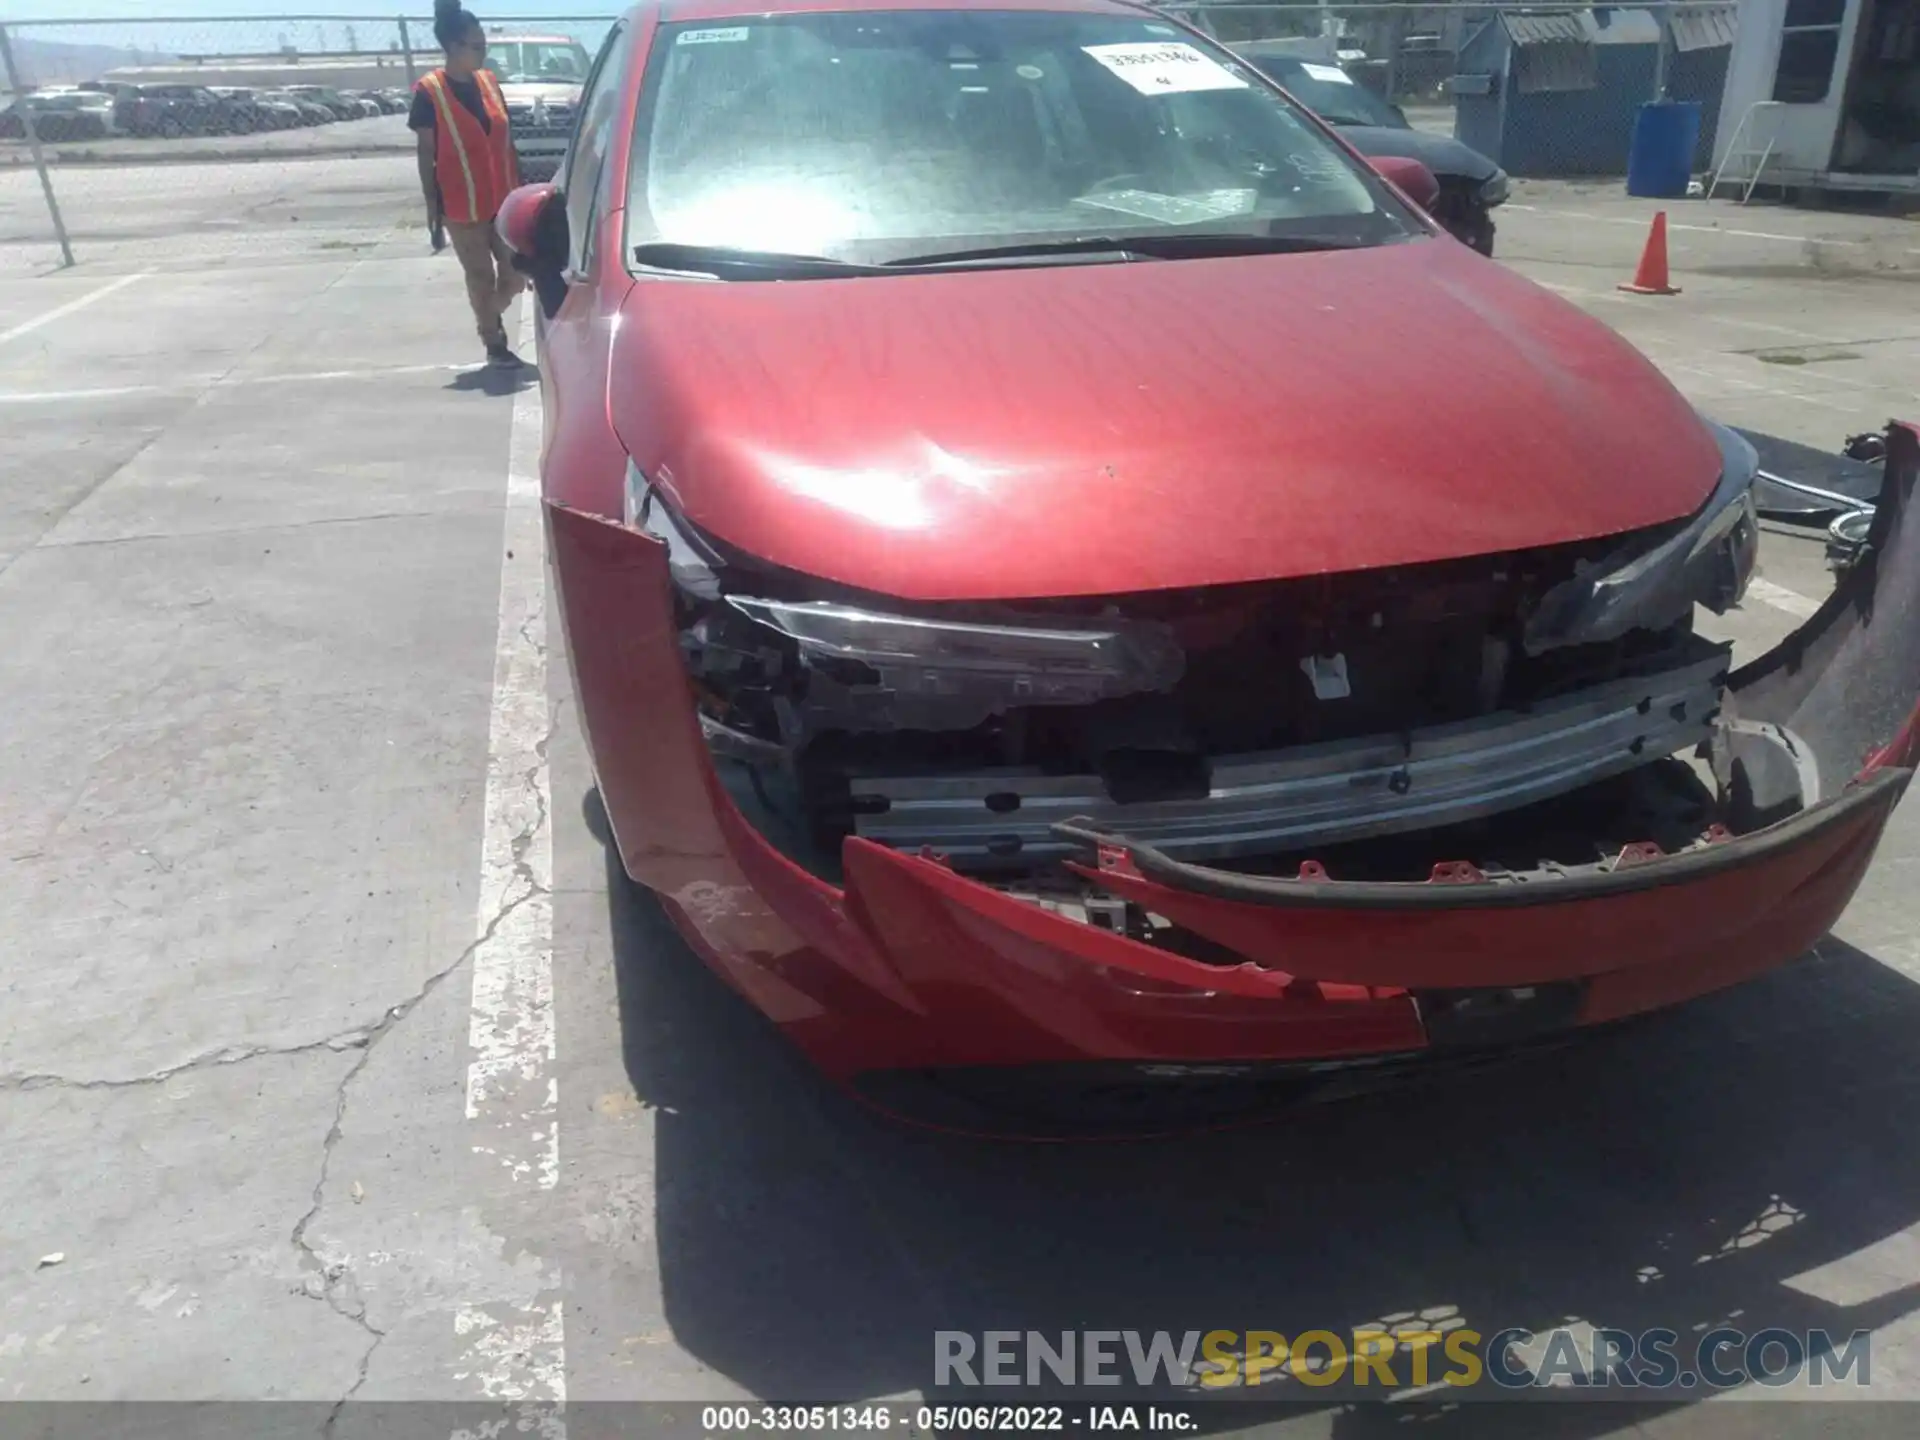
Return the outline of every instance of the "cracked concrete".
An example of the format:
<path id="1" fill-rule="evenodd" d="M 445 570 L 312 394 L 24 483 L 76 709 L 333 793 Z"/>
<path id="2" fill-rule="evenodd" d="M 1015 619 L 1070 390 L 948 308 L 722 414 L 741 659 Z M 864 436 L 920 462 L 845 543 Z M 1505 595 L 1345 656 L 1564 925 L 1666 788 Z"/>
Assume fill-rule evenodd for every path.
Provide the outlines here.
<path id="1" fill-rule="evenodd" d="M 417 1219 L 473 1208 L 473 1162 L 462 1142 L 466 977 L 471 957 L 532 895 L 518 884 L 477 927 L 475 849 L 486 744 L 507 410 L 492 397 L 447 392 L 448 368 L 467 348 L 454 269 L 410 254 L 376 266 L 364 255 L 314 266 L 141 281 L 79 323 L 47 326 L 0 350 L 0 393 L 146 383 L 159 369 L 206 376 L 185 394 L 136 393 L 9 409 L 0 461 L 0 676 L 0 926 L 11 942 L 0 968 L 0 1113 L 14 1165 L 0 1187 L 20 1243 L 69 1260 L 0 1291 L 0 1397 L 286 1396 L 340 1405 L 386 1375 L 385 1394 L 444 1395 L 458 1307 L 527 1292 L 516 1255 L 475 1216 L 461 1228 Z M 364 1153 L 360 1126 L 381 1134 L 397 1102 L 416 1131 L 400 1152 Z M 137 1188 L 61 1162 L 101 1144 Z M 443 1251 L 438 1280 L 396 1283 L 395 1254 L 426 1266 Z M 41 472 L 23 488 L 14 454 Z M 15 298 L 0 283 L 0 330 Z"/>
<path id="2" fill-rule="evenodd" d="M 343 1136 L 352 1089 L 383 1038 L 404 1022 L 410 1013 L 429 998 L 441 984 L 464 969 L 475 952 L 490 939 L 503 922 L 533 896 L 532 890 L 507 901 L 488 922 L 482 934 L 448 965 L 432 974 L 416 994 L 389 1009 L 376 1026 L 355 1033 L 359 1057 L 343 1076 L 337 1091 L 333 1119 L 323 1141 L 319 1173 L 312 1190 L 312 1203 L 292 1228 L 291 1243 L 319 1280 L 319 1292 L 314 1298 L 322 1299 L 344 1317 L 363 1327 L 374 1339 L 362 1361 L 354 1391 L 364 1382 L 367 1365 L 385 1332 L 367 1322 L 365 1300 L 358 1295 L 358 1283 L 350 1264 L 325 1258 L 305 1237 L 326 1203 L 326 1194 L 334 1153 Z M 352 1305 L 341 1304 L 341 1291 L 353 1291 Z"/>
<path id="3" fill-rule="evenodd" d="M 0 1177 L 0 1202 L 9 1216 L 7 1258 L 63 1250 L 63 1264 L 0 1284 L 0 1399 L 191 1399 L 224 1396 L 332 1399 L 346 1389 L 360 1361 L 360 1340 L 336 1318 L 297 1294 L 303 1273 L 285 1241 L 286 1227 L 305 1204 L 320 1116 L 350 1067 L 349 1056 L 320 1051 L 238 1067 L 202 1067 L 147 1086 L 101 1090 L 46 1088 L 9 1095 L 4 1102 L 9 1163 Z M 115 1155 L 111 1183 L 72 1158 L 94 1152 Z M 248 1117 L 245 1140 L 232 1138 L 232 1116 Z"/>
<path id="4" fill-rule="evenodd" d="M 359 1048 L 367 1044 L 367 1031 L 354 1030 L 309 1043 L 284 1047 L 257 1047 L 225 1048 L 195 1057 L 147 1074 L 127 1078 L 85 1079 L 53 1074 L 0 1075 L 0 1089 L 32 1090 L 49 1086 L 80 1090 L 107 1090 L 145 1086 L 163 1082 L 177 1075 L 208 1067 L 234 1065 L 265 1057 L 284 1057 L 324 1050 L 338 1051 Z"/>

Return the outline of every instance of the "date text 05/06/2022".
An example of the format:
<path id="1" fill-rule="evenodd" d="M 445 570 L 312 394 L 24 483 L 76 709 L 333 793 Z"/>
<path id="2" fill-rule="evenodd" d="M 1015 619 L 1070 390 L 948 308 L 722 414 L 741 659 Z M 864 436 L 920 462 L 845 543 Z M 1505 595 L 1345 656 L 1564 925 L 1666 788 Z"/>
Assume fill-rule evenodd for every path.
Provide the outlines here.
<path id="1" fill-rule="evenodd" d="M 1148 1431 L 1162 1433 L 1186 1433 L 1198 1428 L 1191 1412 L 1176 1406 L 1125 1403 L 1108 1405 L 874 1404 L 826 1406 L 744 1405 L 709 1405 L 701 1411 L 701 1430 L 708 1435 L 797 1433 L 884 1432 L 906 1436 L 927 1436 L 957 1431 L 986 1432 Z"/>

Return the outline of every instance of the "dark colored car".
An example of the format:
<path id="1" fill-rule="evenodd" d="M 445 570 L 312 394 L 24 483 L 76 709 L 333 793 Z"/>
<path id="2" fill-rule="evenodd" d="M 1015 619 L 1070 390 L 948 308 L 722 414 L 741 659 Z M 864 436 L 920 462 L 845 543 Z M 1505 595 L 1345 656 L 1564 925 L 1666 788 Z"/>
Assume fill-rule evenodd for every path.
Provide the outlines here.
<path id="1" fill-rule="evenodd" d="M 182 84 L 150 84 L 137 86 L 130 103 L 132 133 L 169 139 L 190 136 L 249 134 L 256 128 L 253 114 L 246 103 L 221 97 L 206 87 Z"/>
<path id="2" fill-rule="evenodd" d="M 1508 199 L 1510 182 L 1505 172 L 1490 159 L 1453 138 L 1413 128 L 1401 110 L 1358 82 L 1338 64 L 1263 51 L 1261 41 L 1233 47 L 1244 59 L 1333 126 L 1361 153 L 1370 157 L 1402 157 L 1421 161 L 1440 183 L 1440 196 L 1433 213 L 1453 235 L 1489 257 L 1494 250 L 1495 228 L 1492 211 Z"/>
<path id="3" fill-rule="evenodd" d="M 269 102 L 285 104 L 292 107 L 301 126 L 312 127 L 334 123 L 339 118 L 333 109 L 310 98 L 284 90 L 271 90 L 259 92 Z"/>
<path id="4" fill-rule="evenodd" d="M 117 131 L 129 134 L 138 133 L 135 121 L 138 108 L 139 86 L 129 83 L 106 81 L 81 82 L 76 88 L 83 91 L 106 95 L 111 98 L 114 127 Z"/>
<path id="5" fill-rule="evenodd" d="M 1647 359 L 1582 309 L 1460 246 L 1408 200 L 1433 184 L 1418 161 L 1360 159 L 1296 101 L 1163 12 L 1114 0 L 1030 0 L 1016 9 L 860 0 L 670 0 L 630 11 L 610 32 L 558 181 L 510 194 L 497 228 L 537 284 L 542 488 L 557 606 L 610 847 L 694 949 L 825 1071 L 877 1105 L 964 1125 L 1022 1124 L 1033 1097 L 1251 1092 L 1571 1034 L 1749 979 L 1806 953 L 1849 903 L 1920 755 L 1920 433 L 1895 429 L 1867 560 L 1785 645 L 1738 668 L 1693 620 L 1738 602 L 1756 563 L 1755 450 L 1699 413 Z"/>
<path id="6" fill-rule="evenodd" d="M 218 86 L 209 88 L 211 93 L 234 109 L 250 131 L 275 131 L 294 128 L 304 124 L 305 120 L 298 107 L 289 101 L 269 98 L 266 93 L 247 87 Z"/>
<path id="7" fill-rule="evenodd" d="M 287 87 L 288 92 L 297 97 L 326 107 L 338 121 L 365 118 L 368 112 L 362 102 L 330 87 L 314 85 L 295 85 Z"/>

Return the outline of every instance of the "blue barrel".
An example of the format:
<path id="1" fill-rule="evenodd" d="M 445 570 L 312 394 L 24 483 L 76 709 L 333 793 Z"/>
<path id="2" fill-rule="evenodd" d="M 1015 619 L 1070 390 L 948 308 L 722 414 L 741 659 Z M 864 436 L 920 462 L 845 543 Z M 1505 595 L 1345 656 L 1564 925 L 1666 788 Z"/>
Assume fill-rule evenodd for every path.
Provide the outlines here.
<path id="1" fill-rule="evenodd" d="M 1627 193 L 1632 196 L 1656 198 L 1684 198 L 1687 192 L 1701 125 L 1701 104 L 1691 101 L 1656 101 L 1639 106 L 1628 160 Z"/>

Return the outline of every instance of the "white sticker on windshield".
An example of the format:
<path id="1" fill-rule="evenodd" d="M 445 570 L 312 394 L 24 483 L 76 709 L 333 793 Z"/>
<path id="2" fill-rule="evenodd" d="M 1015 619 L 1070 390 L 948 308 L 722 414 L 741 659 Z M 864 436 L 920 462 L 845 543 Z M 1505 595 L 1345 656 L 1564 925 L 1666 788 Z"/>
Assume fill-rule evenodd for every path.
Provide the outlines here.
<path id="1" fill-rule="evenodd" d="M 1123 43 L 1083 47 L 1086 53 L 1142 94 L 1159 94 L 1249 88 L 1247 82 L 1189 44 L 1174 42 L 1160 43 Z"/>
<path id="2" fill-rule="evenodd" d="M 1257 204 L 1258 192 L 1250 189 L 1224 189 L 1183 197 L 1131 189 L 1102 190 L 1076 198 L 1074 203 L 1098 209 L 1113 211 L 1172 225 L 1201 223 L 1249 214 Z"/>
<path id="3" fill-rule="evenodd" d="M 681 45 L 711 43 L 726 43 L 741 42 L 748 39 L 751 27 L 728 27 L 685 31 L 680 33 L 676 43 Z"/>
<path id="4" fill-rule="evenodd" d="M 1344 84 L 1354 83 L 1349 75 L 1338 67 L 1302 61 L 1302 68 L 1306 74 L 1315 79 L 1325 82 Z"/>

